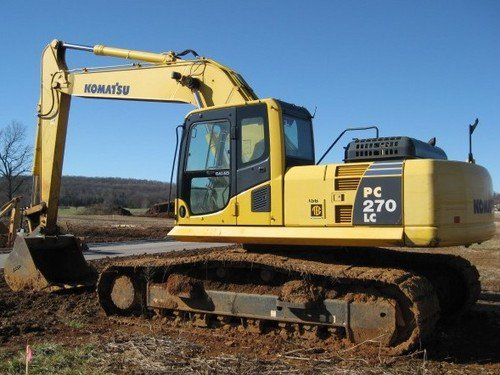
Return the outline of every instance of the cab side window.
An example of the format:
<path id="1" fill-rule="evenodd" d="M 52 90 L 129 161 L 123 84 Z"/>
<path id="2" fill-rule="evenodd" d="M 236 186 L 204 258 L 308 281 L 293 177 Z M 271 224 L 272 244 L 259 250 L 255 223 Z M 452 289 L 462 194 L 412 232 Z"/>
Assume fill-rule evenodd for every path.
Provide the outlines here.
<path id="1" fill-rule="evenodd" d="M 266 150 L 265 138 L 264 119 L 261 117 L 253 117 L 251 118 L 244 118 L 241 122 L 241 159 L 242 165 L 254 162 L 262 158 Z"/>

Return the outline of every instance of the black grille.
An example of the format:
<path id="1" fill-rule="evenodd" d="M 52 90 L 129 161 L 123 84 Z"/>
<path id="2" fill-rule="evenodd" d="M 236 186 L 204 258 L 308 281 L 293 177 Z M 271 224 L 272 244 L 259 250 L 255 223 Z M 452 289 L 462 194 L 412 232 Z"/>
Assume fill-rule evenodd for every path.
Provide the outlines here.
<path id="1" fill-rule="evenodd" d="M 416 158 L 437 159 L 447 160 L 446 155 L 443 150 L 438 147 L 429 144 L 409 137 L 398 137 L 386 137 L 366 139 L 357 139 L 349 143 L 346 149 L 344 162 L 349 162 L 400 159 L 412 159 Z"/>
<path id="2" fill-rule="evenodd" d="M 265 186 L 254 190 L 252 192 L 251 198 L 252 212 L 271 212 L 270 200 L 271 194 L 270 196 L 271 189 L 269 184 Z"/>

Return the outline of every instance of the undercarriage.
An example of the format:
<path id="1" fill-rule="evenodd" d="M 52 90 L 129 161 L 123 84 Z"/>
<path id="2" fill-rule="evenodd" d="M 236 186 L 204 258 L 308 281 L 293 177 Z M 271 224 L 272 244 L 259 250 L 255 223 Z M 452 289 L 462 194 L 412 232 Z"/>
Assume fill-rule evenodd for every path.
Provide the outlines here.
<path id="1" fill-rule="evenodd" d="M 150 317 L 155 314 L 172 321 L 182 320 L 213 329 L 237 324 L 250 331 L 269 332 L 306 337 L 343 339 L 354 343 L 375 342 L 391 354 L 399 354 L 411 350 L 431 336 L 438 320 L 455 317 L 475 302 L 479 293 L 478 272 L 464 259 L 449 255 L 408 253 L 376 248 L 314 249 L 284 247 L 271 249 L 263 247 L 191 251 L 119 262 L 106 268 L 101 275 L 98 286 L 100 304 L 108 315 L 122 316 L 139 315 Z"/>

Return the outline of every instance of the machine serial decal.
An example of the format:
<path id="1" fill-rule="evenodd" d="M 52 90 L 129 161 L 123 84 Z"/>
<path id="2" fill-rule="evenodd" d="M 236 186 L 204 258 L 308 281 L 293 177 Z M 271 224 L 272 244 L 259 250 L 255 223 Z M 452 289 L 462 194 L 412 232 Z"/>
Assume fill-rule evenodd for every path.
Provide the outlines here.
<path id="1" fill-rule="evenodd" d="M 402 225 L 402 187 L 403 161 L 382 161 L 372 163 L 365 172 L 359 184 L 356 195 L 353 214 L 353 225 Z"/>
<path id="2" fill-rule="evenodd" d="M 394 199 L 382 199 L 382 188 L 378 186 L 374 188 L 368 187 L 363 188 L 363 198 L 365 198 L 363 201 L 363 223 L 377 223 L 377 213 L 381 213 L 384 211 L 390 213 L 394 212 L 398 206 Z"/>
<path id="3" fill-rule="evenodd" d="M 123 95 L 125 96 L 129 94 L 130 90 L 130 85 L 120 85 L 117 81 L 117 83 L 113 85 L 97 84 L 84 84 L 84 93 L 101 94 Z"/>
<path id="4" fill-rule="evenodd" d="M 402 221 L 402 204 L 401 181 L 401 176 L 389 176 L 387 177 L 363 177 L 358 188 L 355 201 L 353 221 L 354 225 L 401 225 Z"/>

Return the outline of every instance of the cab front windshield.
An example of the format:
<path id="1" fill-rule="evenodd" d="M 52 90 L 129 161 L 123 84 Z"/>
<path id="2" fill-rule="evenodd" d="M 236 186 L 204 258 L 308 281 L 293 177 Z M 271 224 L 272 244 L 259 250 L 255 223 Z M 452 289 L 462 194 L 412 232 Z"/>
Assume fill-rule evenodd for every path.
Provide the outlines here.
<path id="1" fill-rule="evenodd" d="M 312 126 L 310 120 L 283 113 L 283 123 L 286 161 L 287 167 L 298 165 L 307 165 L 314 164 L 314 151 L 312 133 Z"/>
<path id="2" fill-rule="evenodd" d="M 229 199 L 230 185 L 230 125 L 229 121 L 223 120 L 224 121 L 202 122 L 196 123 L 191 127 L 189 135 L 189 151 L 187 159 L 186 172 L 192 176 L 190 185 L 189 202 L 192 214 L 204 214 L 219 211 L 227 205 Z"/>

